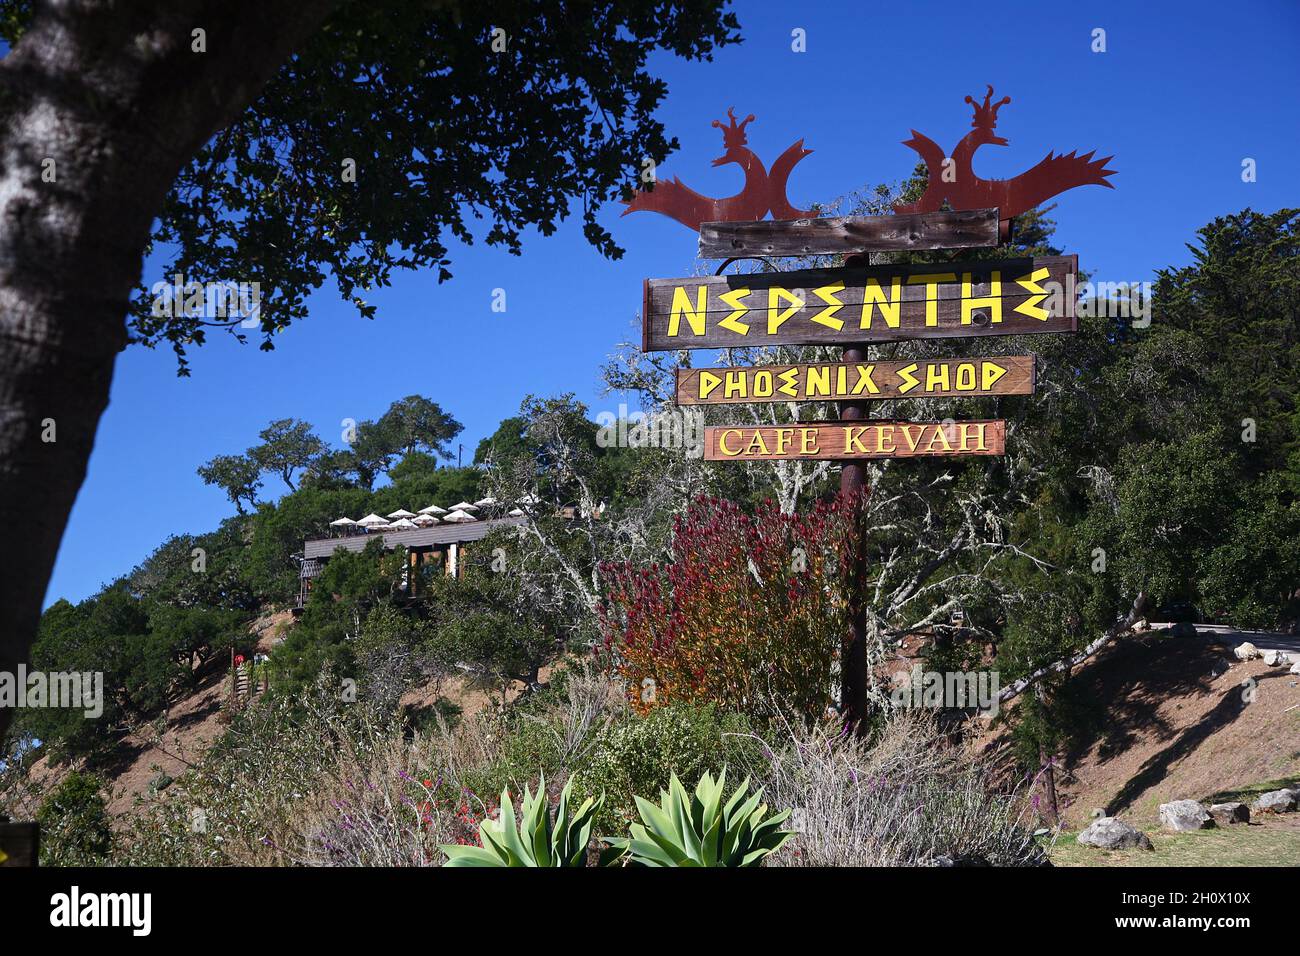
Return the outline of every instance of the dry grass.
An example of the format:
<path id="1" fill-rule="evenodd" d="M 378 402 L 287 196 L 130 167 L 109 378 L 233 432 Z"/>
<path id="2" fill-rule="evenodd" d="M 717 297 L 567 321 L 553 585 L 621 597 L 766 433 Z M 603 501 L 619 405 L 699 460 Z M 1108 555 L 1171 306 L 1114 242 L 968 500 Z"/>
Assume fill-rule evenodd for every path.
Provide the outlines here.
<path id="1" fill-rule="evenodd" d="M 1131 850 L 1106 851 L 1077 844 L 1074 833 L 1064 837 L 1049 851 L 1053 865 L 1091 867 L 1294 866 L 1300 858 L 1300 814 L 1291 814 L 1264 819 L 1262 823 L 1238 825 L 1184 833 L 1148 832 L 1154 846 L 1153 851 Z"/>
<path id="2" fill-rule="evenodd" d="M 1043 859 L 1015 794 L 996 794 L 986 770 L 970 762 L 963 749 L 949 744 L 929 716 L 909 714 L 892 719 L 874 739 L 866 742 L 843 736 L 829 728 L 788 728 L 785 741 L 766 744 L 766 764 L 752 769 L 772 806 L 793 808 L 791 822 L 798 836 L 769 861 L 775 866 L 900 866 L 933 865 L 942 857 L 1000 865 L 1032 865 Z"/>

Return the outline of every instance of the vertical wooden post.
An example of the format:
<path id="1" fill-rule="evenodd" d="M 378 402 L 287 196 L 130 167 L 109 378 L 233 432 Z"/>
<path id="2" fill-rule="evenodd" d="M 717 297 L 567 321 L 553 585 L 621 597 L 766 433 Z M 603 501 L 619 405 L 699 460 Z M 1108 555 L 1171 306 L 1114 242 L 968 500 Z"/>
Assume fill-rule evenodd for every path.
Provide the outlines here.
<path id="1" fill-rule="evenodd" d="M 1055 783 L 1054 760 L 1054 754 L 1049 754 L 1041 741 L 1039 747 L 1040 772 L 1043 778 L 1044 801 L 1039 813 L 1049 824 L 1055 826 L 1060 820 L 1057 793 Z M 1046 697 L 1041 683 L 1035 686 L 1035 694 L 1042 707 L 1046 707 Z"/>
<path id="2" fill-rule="evenodd" d="M 843 570 L 849 603 L 849 630 L 844 639 L 841 656 L 841 712 L 844 722 L 860 733 L 865 730 L 864 720 L 867 713 L 867 675 L 865 581 L 866 557 L 861 503 L 867 489 L 865 461 L 846 461 L 842 467 L 840 487 L 841 495 L 854 500 L 853 526 L 846 566 Z M 859 421 L 869 417 L 866 402 L 840 402 L 840 419 L 846 421 Z M 866 346 L 850 346 L 843 349 L 843 361 L 848 362 L 866 361 Z"/>
<path id="3" fill-rule="evenodd" d="M 841 717 L 858 734 L 864 733 L 868 705 L 867 684 L 865 577 L 866 573 L 865 530 L 862 526 L 864 511 L 861 506 L 867 490 L 865 460 L 845 461 L 842 467 L 840 487 L 841 495 L 855 500 L 851 546 L 843 572 L 849 601 L 849 629 L 842 644 L 841 661 Z M 860 421 L 869 418 L 869 403 L 861 401 L 839 402 L 840 419 L 844 421 Z M 841 355 L 845 363 L 865 361 L 868 357 L 868 346 L 859 344 L 846 346 Z M 869 265 L 869 255 L 849 255 L 844 260 L 845 266 Z"/>

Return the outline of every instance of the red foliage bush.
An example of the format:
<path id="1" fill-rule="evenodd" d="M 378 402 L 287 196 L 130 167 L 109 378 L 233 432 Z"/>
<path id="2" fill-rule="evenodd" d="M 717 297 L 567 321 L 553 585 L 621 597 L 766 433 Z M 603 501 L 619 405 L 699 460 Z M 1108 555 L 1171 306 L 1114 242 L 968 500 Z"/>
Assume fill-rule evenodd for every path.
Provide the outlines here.
<path id="1" fill-rule="evenodd" d="M 640 567 L 627 563 L 602 565 L 606 588 L 599 615 L 608 663 L 627 681 L 629 700 L 640 711 L 672 702 L 712 703 L 726 709 L 762 715 L 776 710 L 820 717 L 833 699 L 835 665 L 849 620 L 840 575 L 850 538 L 854 503 L 846 497 L 818 504 L 810 513 L 786 515 L 773 502 L 764 503 L 751 518 L 728 501 L 704 498 L 695 500 L 674 522 L 671 563 Z"/>

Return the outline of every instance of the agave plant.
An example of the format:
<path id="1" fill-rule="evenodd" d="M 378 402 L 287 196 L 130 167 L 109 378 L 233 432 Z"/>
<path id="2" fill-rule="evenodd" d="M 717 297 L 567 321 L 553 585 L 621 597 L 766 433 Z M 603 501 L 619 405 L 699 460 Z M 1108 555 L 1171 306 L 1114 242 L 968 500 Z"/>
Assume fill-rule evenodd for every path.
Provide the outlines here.
<path id="1" fill-rule="evenodd" d="M 761 803 L 762 788 L 750 795 L 748 777 L 724 804 L 726 774 L 725 767 L 716 781 L 706 772 L 690 796 L 674 773 L 657 806 L 639 797 L 635 799 L 642 823 L 631 826 L 631 838 L 607 840 L 616 855 L 610 862 L 624 858 L 634 865 L 665 867 L 676 866 L 733 867 L 756 866 L 769 854 L 780 848 L 794 834 L 780 829 L 790 811 L 767 816 L 767 805 Z"/>
<path id="2" fill-rule="evenodd" d="M 443 845 L 439 848 L 449 857 L 444 866 L 457 867 L 580 867 L 585 865 L 594 818 L 603 806 L 604 795 L 585 800 L 575 813 L 570 809 L 571 779 L 564 787 L 553 819 L 546 798 L 545 780 L 542 774 L 536 796 L 525 786 L 518 825 L 508 791 L 501 792 L 500 821 L 484 820 L 480 825 L 480 846 Z"/>

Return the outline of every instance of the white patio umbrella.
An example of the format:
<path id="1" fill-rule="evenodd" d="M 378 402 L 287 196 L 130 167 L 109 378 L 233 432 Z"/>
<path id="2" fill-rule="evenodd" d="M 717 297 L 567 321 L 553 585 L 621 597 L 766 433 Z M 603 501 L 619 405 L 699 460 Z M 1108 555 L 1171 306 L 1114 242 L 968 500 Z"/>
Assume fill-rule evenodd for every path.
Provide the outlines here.
<path id="1" fill-rule="evenodd" d="M 387 525 L 387 520 L 379 515 L 372 513 L 364 517 L 356 522 L 358 525 L 369 528 Z"/>
<path id="2" fill-rule="evenodd" d="M 445 516 L 442 520 L 448 523 L 458 523 L 471 522 L 478 519 L 464 510 L 458 510 L 453 511 Z"/>
<path id="3" fill-rule="evenodd" d="M 515 517 L 519 517 L 524 515 L 526 513 L 524 511 L 518 508 L 514 508 L 508 512 L 508 516 Z"/>
<path id="4" fill-rule="evenodd" d="M 358 523 L 352 519 L 345 517 L 341 517 L 334 520 L 329 523 L 330 527 L 335 527 L 352 526 Z"/>
<path id="5" fill-rule="evenodd" d="M 413 529 L 418 527 L 415 523 L 408 518 L 404 517 L 394 521 L 387 526 L 391 529 Z"/>
<path id="6" fill-rule="evenodd" d="M 431 514 L 419 514 L 416 518 L 412 519 L 414 524 L 420 527 L 429 527 L 440 523 L 438 518 Z"/>
<path id="7" fill-rule="evenodd" d="M 453 505 L 450 508 L 454 511 L 472 512 L 477 510 L 477 506 L 468 502 L 463 501 Z"/>
<path id="8" fill-rule="evenodd" d="M 520 505 L 533 505 L 539 503 L 540 500 L 535 494 L 529 493 L 518 498 L 516 503 Z"/>
<path id="9" fill-rule="evenodd" d="M 448 510 L 435 505 L 431 505 L 419 510 L 419 514 L 426 515 L 434 515 L 434 516 L 446 514 Z"/>
<path id="10" fill-rule="evenodd" d="M 474 507 L 481 508 L 489 508 L 496 505 L 499 502 L 493 497 L 489 496 L 474 502 Z"/>
<path id="11" fill-rule="evenodd" d="M 388 515 L 388 518 L 393 519 L 407 519 L 414 518 L 416 514 L 403 509 L 399 509 L 393 512 Z"/>

